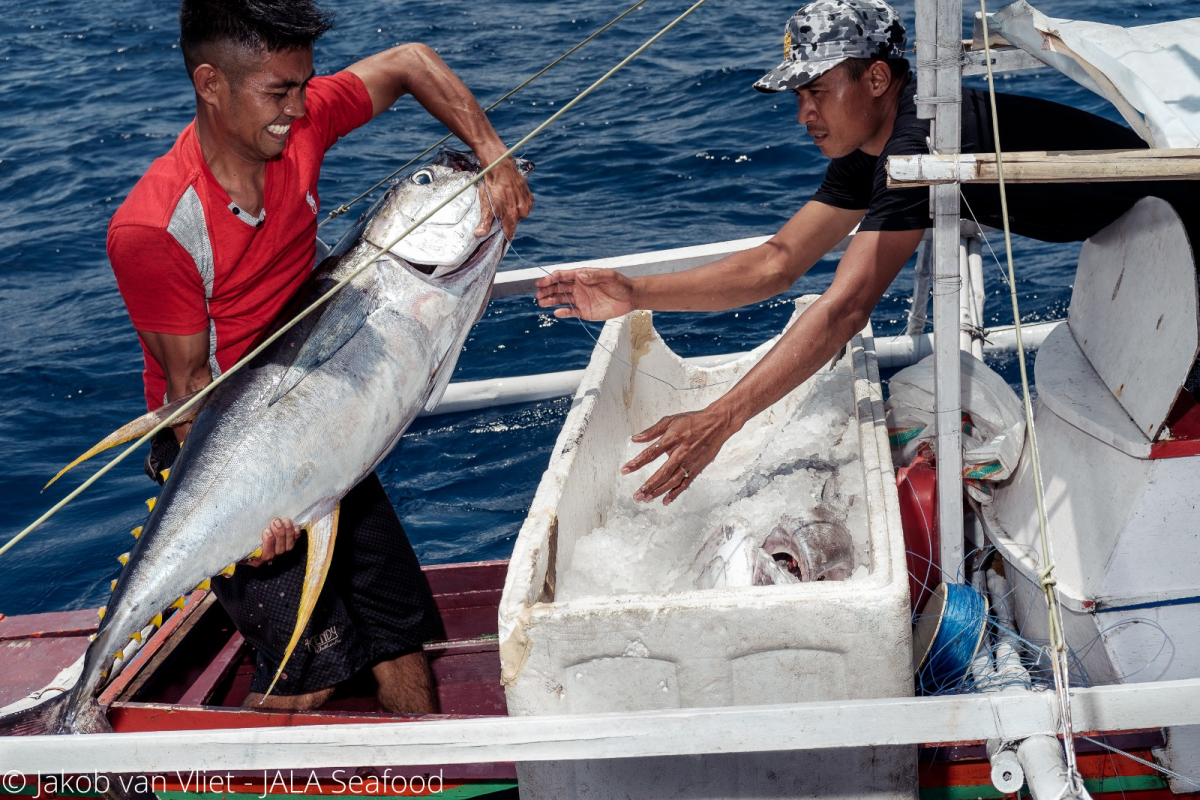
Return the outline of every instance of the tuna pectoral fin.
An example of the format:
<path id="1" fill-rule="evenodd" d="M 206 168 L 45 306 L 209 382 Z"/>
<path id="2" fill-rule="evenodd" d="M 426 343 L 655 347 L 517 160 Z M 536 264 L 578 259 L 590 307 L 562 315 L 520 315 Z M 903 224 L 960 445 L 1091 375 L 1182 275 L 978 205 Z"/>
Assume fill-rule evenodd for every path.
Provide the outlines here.
<path id="1" fill-rule="evenodd" d="M 312 613 L 326 578 L 332 558 L 337 530 L 340 503 L 335 503 L 328 512 L 308 525 L 308 543 L 306 572 L 295 627 L 276 673 L 264 696 L 269 696 L 300 639 Z"/>
<path id="2" fill-rule="evenodd" d="M 189 395 L 171 402 L 136 419 L 110 434 L 86 452 L 66 466 L 46 484 L 46 489 L 73 467 L 107 449 L 143 436 L 148 433 L 193 397 Z M 173 424 L 182 424 L 193 420 L 204 403 L 199 403 L 175 420 Z"/>
<path id="3" fill-rule="evenodd" d="M 59 728 L 68 708 L 69 692 L 55 695 L 49 699 L 35 705 L 22 707 L 16 711 L 0 716 L 0 736 L 42 735 L 62 732 Z"/>

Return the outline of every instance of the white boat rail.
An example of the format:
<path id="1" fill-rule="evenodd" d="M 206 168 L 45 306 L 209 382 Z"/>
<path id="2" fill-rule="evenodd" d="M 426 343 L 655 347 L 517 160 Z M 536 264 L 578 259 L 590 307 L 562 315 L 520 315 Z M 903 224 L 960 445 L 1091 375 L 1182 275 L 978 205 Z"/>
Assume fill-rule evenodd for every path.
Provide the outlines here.
<path id="1" fill-rule="evenodd" d="M 951 741 L 1016 740 L 1056 732 L 1057 714 L 1054 692 L 1017 691 L 945 696 L 555 716 L 500 717 L 385 723 L 23 737 L 6 738 L 0 752 L 0 774 L 71 774 L 306 769 L 589 759 L 838 748 Z M 1071 690 L 1076 729 L 1093 732 L 1152 728 L 1200 723 L 1200 706 L 1193 701 L 1200 689 L 1200 679 L 1097 687 Z"/>

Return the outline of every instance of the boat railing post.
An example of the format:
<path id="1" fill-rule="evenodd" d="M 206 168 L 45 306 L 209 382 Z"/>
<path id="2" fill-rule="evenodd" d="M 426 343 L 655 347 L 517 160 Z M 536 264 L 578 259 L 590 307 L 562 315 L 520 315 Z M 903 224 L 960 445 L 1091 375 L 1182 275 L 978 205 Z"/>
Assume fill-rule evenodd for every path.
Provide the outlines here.
<path id="1" fill-rule="evenodd" d="M 933 217 L 934 282 L 935 422 L 938 468 L 937 488 L 942 570 L 951 580 L 957 573 L 963 557 L 963 544 L 960 344 L 960 289 L 962 282 L 960 263 L 959 186 L 953 183 L 931 187 L 931 209 Z M 932 118 L 932 149 L 941 154 L 959 154 L 961 143 L 961 96 L 962 0 L 917 0 L 917 109 L 921 118 Z"/>
<path id="2" fill-rule="evenodd" d="M 986 293 L 984 287 L 982 248 L 981 237 L 976 235 L 967 238 L 967 249 L 968 271 L 972 313 L 974 320 L 975 332 L 972 343 L 972 352 L 975 357 L 982 360 L 984 341 L 986 330 L 984 311 L 986 299 Z"/>
<path id="3" fill-rule="evenodd" d="M 927 310 L 929 299 L 932 274 L 932 243 L 927 239 L 923 239 L 917 249 L 913 291 L 906 331 L 906 335 L 915 336 L 924 333 L 927 320 Z"/>

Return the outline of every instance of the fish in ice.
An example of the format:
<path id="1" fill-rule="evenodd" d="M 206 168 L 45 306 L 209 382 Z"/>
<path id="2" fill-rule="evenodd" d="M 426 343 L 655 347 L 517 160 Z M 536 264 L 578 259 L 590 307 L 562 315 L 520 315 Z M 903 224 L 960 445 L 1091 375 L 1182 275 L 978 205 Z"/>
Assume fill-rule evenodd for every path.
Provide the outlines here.
<path id="1" fill-rule="evenodd" d="M 185 444 L 130 553 L 72 689 L 45 702 L 0 717 L 0 734 L 79 733 L 111 730 L 96 697 L 111 676 L 183 596 L 257 551 L 263 526 L 274 517 L 293 519 L 308 531 L 307 572 L 288 655 L 296 645 L 322 587 L 336 541 L 340 498 L 383 460 L 421 409 L 435 406 L 443 394 L 467 334 L 487 305 L 496 271 L 508 244 L 497 221 L 484 238 L 473 235 L 483 213 L 478 191 L 469 188 L 358 275 L 329 300 L 213 391 L 196 415 Z M 290 319 L 467 182 L 482 169 L 474 154 L 442 150 L 432 163 L 399 178 L 332 250 L 279 319 Z M 133 422 L 106 438 L 72 465 L 104 449 L 145 434 L 181 404 L 181 399 Z M 533 166 L 517 161 L 524 174 Z"/>

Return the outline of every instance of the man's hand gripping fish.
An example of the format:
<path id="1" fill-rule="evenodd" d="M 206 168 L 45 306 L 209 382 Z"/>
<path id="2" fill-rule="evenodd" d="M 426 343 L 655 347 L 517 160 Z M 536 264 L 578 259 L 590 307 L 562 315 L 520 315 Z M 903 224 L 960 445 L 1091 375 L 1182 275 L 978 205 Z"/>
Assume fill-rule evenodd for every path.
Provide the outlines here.
<path id="1" fill-rule="evenodd" d="M 0 719 L 0 734 L 74 733 L 112 730 L 95 698 L 148 626 L 161 624 L 162 614 L 186 594 L 256 552 L 264 523 L 276 517 L 293 519 L 308 530 L 307 571 L 294 630 L 279 673 L 302 635 L 325 579 L 335 545 L 340 498 L 381 462 L 422 408 L 433 408 L 442 397 L 467 334 L 485 309 L 507 242 L 497 221 L 485 238 L 473 235 L 484 213 L 478 191 L 469 188 L 211 394 L 201 410 L 117 582 L 98 631 L 83 658 L 82 674 L 70 692 Z M 433 164 L 401 177 L 335 247 L 281 317 L 288 320 L 479 172 L 475 156 L 443 149 Z M 70 465 L 149 431 L 185 401 L 178 400 L 119 429 Z M 524 174 L 533 166 L 517 162 Z"/>

